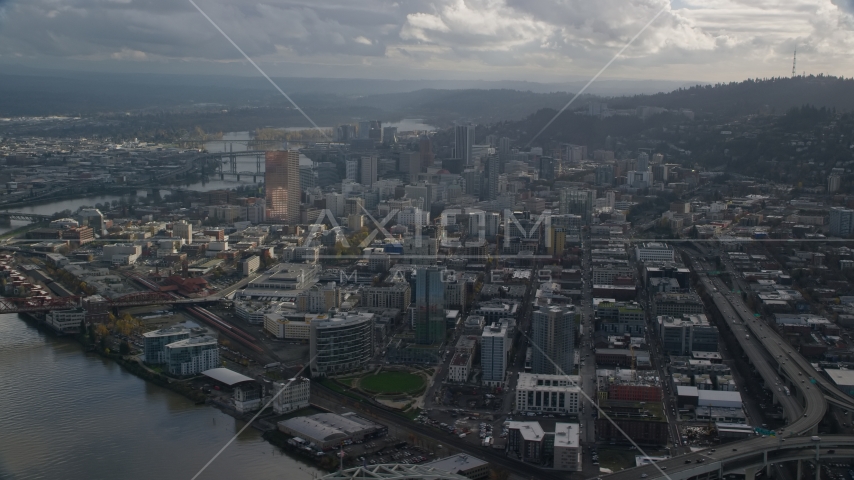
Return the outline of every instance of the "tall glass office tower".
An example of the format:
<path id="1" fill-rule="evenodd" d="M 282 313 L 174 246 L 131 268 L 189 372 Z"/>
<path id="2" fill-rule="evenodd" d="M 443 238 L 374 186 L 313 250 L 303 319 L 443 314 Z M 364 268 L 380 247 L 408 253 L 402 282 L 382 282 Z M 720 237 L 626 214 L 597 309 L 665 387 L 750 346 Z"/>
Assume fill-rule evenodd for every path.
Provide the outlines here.
<path id="1" fill-rule="evenodd" d="M 441 269 L 435 266 L 416 269 L 416 311 L 415 334 L 416 343 L 424 345 L 437 345 L 444 342 L 446 334 L 446 323 L 444 309 L 444 286 Z"/>

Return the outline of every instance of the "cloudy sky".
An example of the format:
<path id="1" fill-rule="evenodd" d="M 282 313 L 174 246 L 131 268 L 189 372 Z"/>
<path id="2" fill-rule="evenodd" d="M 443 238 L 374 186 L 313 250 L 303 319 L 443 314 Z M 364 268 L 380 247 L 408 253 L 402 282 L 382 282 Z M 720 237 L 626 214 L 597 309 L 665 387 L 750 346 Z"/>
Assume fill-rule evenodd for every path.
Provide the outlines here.
<path id="1" fill-rule="evenodd" d="M 197 4 L 271 75 L 408 79 L 413 78 L 554 81 L 583 79 L 595 73 L 659 11 L 665 10 L 602 77 L 718 81 L 791 74 L 792 50 L 798 49 L 798 71 L 854 76 L 854 0 L 260 0 L 196 0 Z M 187 0 L 0 0 L 0 63 L 59 68 L 187 73 L 255 74 L 239 54 Z"/>

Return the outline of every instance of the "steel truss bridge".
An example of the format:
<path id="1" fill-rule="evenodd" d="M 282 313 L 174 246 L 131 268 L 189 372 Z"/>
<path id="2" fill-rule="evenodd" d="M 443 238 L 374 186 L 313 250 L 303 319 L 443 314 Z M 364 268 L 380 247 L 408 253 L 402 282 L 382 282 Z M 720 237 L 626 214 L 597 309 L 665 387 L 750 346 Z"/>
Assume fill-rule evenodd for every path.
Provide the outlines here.
<path id="1" fill-rule="evenodd" d="M 25 297 L 20 298 L 14 297 L 0 297 L 0 314 L 23 313 L 37 313 L 82 307 L 83 296 L 71 296 L 71 297 L 57 298 Z M 185 305 L 201 304 L 219 301 L 219 297 L 187 298 L 176 297 L 167 293 L 157 292 L 139 292 L 112 299 L 108 299 L 105 304 L 108 309 L 138 306 L 174 304 Z"/>
<path id="2" fill-rule="evenodd" d="M 222 161 L 218 162 L 218 170 L 220 175 L 227 174 L 240 175 L 238 174 L 253 175 L 264 174 L 263 168 L 266 151 L 262 150 L 248 150 L 250 151 L 234 152 L 210 153 L 210 156 L 221 157 Z M 237 159 L 240 157 L 250 157 L 255 159 L 255 172 L 247 171 L 238 172 L 237 167 Z M 228 171 L 225 170 L 224 165 L 228 164 Z"/>
<path id="3" fill-rule="evenodd" d="M 22 221 L 26 221 L 31 223 L 49 220 L 52 216 L 31 213 L 19 212 L 0 211 L 0 224 L 9 224 L 13 220 Z"/>

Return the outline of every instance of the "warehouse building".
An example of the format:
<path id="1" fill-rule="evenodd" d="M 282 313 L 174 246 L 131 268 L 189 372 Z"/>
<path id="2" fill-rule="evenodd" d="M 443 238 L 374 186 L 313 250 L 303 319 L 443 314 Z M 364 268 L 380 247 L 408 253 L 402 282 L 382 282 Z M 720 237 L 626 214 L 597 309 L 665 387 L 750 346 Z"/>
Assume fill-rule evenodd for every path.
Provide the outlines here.
<path id="1" fill-rule="evenodd" d="M 289 435 L 302 438 L 322 449 L 328 449 L 339 445 L 346 440 L 359 441 L 384 436 L 387 432 L 387 427 L 376 423 L 352 413 L 348 413 L 341 415 L 330 413 L 321 413 L 315 415 L 303 417 L 297 417 L 282 421 L 277 424 L 279 431 Z"/>
<path id="2" fill-rule="evenodd" d="M 697 405 L 699 410 L 703 407 L 710 407 L 733 408 L 742 409 L 742 399 L 739 392 L 732 391 L 698 390 Z"/>

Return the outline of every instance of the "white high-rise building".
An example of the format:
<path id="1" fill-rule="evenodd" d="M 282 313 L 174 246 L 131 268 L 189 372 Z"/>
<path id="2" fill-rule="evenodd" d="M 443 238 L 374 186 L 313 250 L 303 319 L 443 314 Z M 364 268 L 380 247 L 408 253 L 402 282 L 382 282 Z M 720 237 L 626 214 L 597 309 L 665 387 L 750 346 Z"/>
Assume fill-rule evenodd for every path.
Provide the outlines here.
<path id="1" fill-rule="evenodd" d="M 481 357 L 482 379 L 484 385 L 493 386 L 502 386 L 504 381 L 507 365 L 507 355 L 509 351 L 510 343 L 508 336 L 508 329 L 506 323 L 499 323 L 497 322 L 485 327 L 481 337 Z"/>

